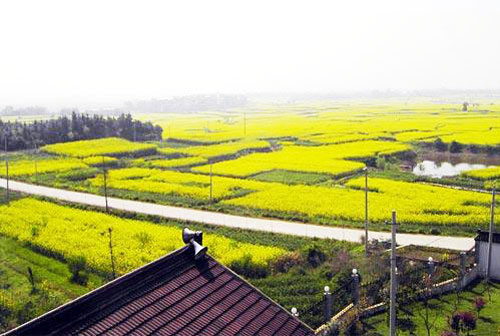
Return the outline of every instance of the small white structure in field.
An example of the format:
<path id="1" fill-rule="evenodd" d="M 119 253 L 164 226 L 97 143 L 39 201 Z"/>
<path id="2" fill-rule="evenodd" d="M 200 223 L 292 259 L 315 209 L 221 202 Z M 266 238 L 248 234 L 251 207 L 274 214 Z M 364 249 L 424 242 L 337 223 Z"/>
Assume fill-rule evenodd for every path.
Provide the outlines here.
<path id="1" fill-rule="evenodd" d="M 488 250 L 489 236 L 489 232 L 487 231 L 478 230 L 478 234 L 475 239 L 475 247 L 477 259 L 478 261 L 479 273 L 482 277 L 486 277 L 487 273 L 489 249 Z M 493 239 L 491 255 L 491 278 L 496 280 L 500 280 L 500 233 L 493 233 Z"/>

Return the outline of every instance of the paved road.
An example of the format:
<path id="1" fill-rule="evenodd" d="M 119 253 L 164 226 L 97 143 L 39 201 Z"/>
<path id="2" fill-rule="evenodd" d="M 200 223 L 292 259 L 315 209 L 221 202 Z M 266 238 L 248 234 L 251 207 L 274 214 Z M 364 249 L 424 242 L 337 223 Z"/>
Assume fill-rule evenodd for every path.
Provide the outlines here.
<path id="1" fill-rule="evenodd" d="M 246 217 L 193 209 L 169 206 L 115 198 L 108 198 L 108 204 L 110 208 L 152 215 L 168 218 L 236 228 L 264 231 L 309 237 L 328 238 L 353 242 L 360 242 L 360 237 L 364 235 L 364 230 L 324 226 L 269 219 Z M 58 199 L 71 202 L 101 207 L 105 207 L 105 200 L 102 196 L 47 187 L 18 182 L 10 180 L 9 185 L 11 190 Z M 408 234 L 397 234 L 398 244 L 405 245 L 412 244 L 422 246 L 428 246 L 461 250 L 469 250 L 474 244 L 473 238 L 469 238 Z M 369 231 L 369 239 L 390 239 L 390 232 L 381 232 Z M 0 178 L 0 187 L 6 188 L 6 180 Z"/>

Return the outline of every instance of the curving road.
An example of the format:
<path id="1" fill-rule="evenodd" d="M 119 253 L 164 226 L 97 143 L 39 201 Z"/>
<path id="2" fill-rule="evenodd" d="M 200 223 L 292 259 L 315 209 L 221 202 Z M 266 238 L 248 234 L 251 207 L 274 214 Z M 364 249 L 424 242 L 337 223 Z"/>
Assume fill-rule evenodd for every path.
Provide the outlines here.
<path id="1" fill-rule="evenodd" d="M 360 237 L 364 235 L 364 230 L 324 226 L 270 219 L 246 217 L 201 210 L 169 206 L 130 200 L 108 197 L 108 204 L 110 208 L 127 211 L 159 216 L 167 218 L 197 222 L 214 225 L 253 230 L 263 231 L 309 237 L 328 238 L 353 242 L 360 242 Z M 10 190 L 62 200 L 70 202 L 102 207 L 105 207 L 105 197 L 81 192 L 70 191 L 9 180 Z M 427 246 L 460 250 L 468 250 L 474 246 L 474 239 L 470 238 L 409 234 L 397 234 L 398 245 L 412 245 Z M 381 232 L 369 231 L 369 239 L 390 239 L 390 232 Z M 0 179 L 0 188 L 6 188 L 6 179 Z"/>

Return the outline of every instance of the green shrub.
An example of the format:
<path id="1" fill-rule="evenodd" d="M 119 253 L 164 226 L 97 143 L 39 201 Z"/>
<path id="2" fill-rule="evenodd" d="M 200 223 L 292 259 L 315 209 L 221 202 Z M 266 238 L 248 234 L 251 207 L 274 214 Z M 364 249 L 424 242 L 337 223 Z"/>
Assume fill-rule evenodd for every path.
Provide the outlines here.
<path id="1" fill-rule="evenodd" d="M 81 169 L 71 170 L 67 172 L 59 174 L 58 178 L 66 180 L 75 182 L 78 181 L 83 181 L 88 179 L 93 178 L 97 175 L 99 169 L 95 168 L 84 168 L 86 169 Z"/>
<path id="2" fill-rule="evenodd" d="M 461 144 L 455 141 L 452 141 L 449 146 L 449 151 L 452 153 L 458 153 L 462 151 L 463 147 Z"/>
<path id="3" fill-rule="evenodd" d="M 302 256 L 297 252 L 291 252 L 278 257 L 274 260 L 270 262 L 270 268 L 273 273 L 286 273 L 293 267 L 300 264 L 304 261 Z"/>
<path id="4" fill-rule="evenodd" d="M 440 229 L 436 228 L 432 228 L 430 231 L 431 234 L 434 235 L 440 235 L 441 233 Z"/>
<path id="5" fill-rule="evenodd" d="M 326 261 L 326 255 L 321 249 L 319 245 L 315 243 L 311 243 L 313 244 L 308 245 L 304 248 L 302 253 L 306 258 L 308 264 L 315 268 L 322 264 L 322 263 Z"/>
<path id="6" fill-rule="evenodd" d="M 258 278 L 265 278 L 268 274 L 268 269 L 267 265 L 261 265 L 253 263 L 251 254 L 246 254 L 238 260 L 233 261 L 229 266 L 233 271 L 245 277 L 257 279 Z"/>
<path id="7" fill-rule="evenodd" d="M 70 271 L 72 275 L 70 279 L 73 282 L 82 285 L 86 286 L 88 281 L 89 276 L 86 270 L 86 260 L 83 256 L 79 256 L 68 261 L 68 266 Z"/>

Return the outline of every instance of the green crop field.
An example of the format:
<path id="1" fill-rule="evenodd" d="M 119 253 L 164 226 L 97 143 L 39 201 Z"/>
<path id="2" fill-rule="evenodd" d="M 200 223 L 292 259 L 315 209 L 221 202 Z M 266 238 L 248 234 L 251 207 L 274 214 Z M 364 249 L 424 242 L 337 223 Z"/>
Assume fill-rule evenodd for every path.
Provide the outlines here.
<path id="1" fill-rule="evenodd" d="M 321 300 L 323 286 L 328 285 L 335 289 L 346 276 L 344 270 L 328 271 L 330 264 L 338 253 L 345 255 L 351 264 L 364 269 L 361 245 L 327 240 L 319 240 L 240 230 L 182 223 L 151 217 L 144 217 L 119 212 L 108 214 L 89 208 L 77 208 L 14 194 L 10 205 L 1 204 L 0 226 L 0 331 L 7 330 L 81 295 L 103 284 L 111 278 L 112 274 L 121 275 L 145 264 L 182 246 L 181 229 L 187 225 L 193 229 L 202 229 L 205 233 L 204 245 L 208 247 L 211 255 L 230 267 L 288 309 L 295 307 L 304 312 Z M 69 265 L 80 259 L 83 264 L 78 280 L 74 278 Z M 304 320 L 316 326 L 321 323 L 321 316 L 304 314 Z M 111 267 L 109 244 L 109 229 L 111 227 L 115 269 Z M 312 253 L 322 256 L 319 260 L 309 258 Z M 298 295 L 302 296 L 300 301 L 290 299 Z M 23 216 L 28 211 L 30 216 Z"/>
<path id="2" fill-rule="evenodd" d="M 497 284 L 492 284 L 489 290 L 485 283 L 480 283 L 463 292 L 458 299 L 455 293 L 446 295 L 437 299 L 430 300 L 429 305 L 429 320 L 432 325 L 430 329 L 431 335 L 440 335 L 444 330 L 452 331 L 448 320 L 454 312 L 471 312 L 477 317 L 477 312 L 475 308 L 474 302 L 476 298 L 481 297 L 485 300 L 486 304 L 479 314 L 479 317 L 476 322 L 476 329 L 468 333 L 464 332 L 463 335 L 497 335 L 500 330 L 499 312 L 500 308 L 500 286 Z M 409 313 L 409 315 L 400 310 L 398 318 L 402 327 L 398 328 L 398 335 L 428 335 L 425 326 L 425 309 L 422 303 L 416 303 L 404 309 Z M 380 314 L 361 321 L 365 328 L 364 335 L 375 336 L 388 335 L 387 318 L 387 314 Z"/>

